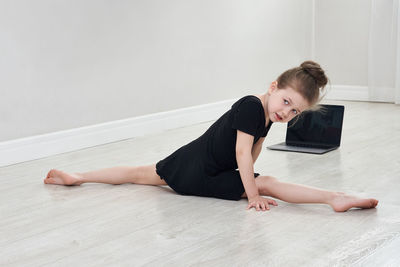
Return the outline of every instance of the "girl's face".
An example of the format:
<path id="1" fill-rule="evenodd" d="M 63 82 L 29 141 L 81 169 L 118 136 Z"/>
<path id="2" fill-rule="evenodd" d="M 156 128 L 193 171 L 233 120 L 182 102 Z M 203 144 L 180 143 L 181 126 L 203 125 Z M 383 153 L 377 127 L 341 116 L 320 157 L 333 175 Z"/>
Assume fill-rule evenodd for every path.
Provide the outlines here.
<path id="1" fill-rule="evenodd" d="M 289 121 L 298 115 L 309 107 L 309 105 L 305 98 L 299 93 L 290 87 L 282 89 L 278 89 L 276 82 L 273 82 L 270 87 L 268 91 L 268 96 L 267 107 L 269 119 L 273 122 L 282 122 L 284 123 Z"/>

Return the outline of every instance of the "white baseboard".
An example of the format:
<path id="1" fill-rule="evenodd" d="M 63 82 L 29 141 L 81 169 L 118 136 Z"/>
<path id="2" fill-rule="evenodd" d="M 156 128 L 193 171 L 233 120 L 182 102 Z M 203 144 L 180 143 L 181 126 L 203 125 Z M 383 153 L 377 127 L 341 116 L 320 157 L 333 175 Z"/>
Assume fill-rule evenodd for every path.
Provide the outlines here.
<path id="1" fill-rule="evenodd" d="M 333 85 L 328 91 L 327 96 L 326 94 L 325 99 L 336 100 L 359 101 L 383 102 L 388 103 L 395 103 L 395 88 L 385 87 L 379 87 L 375 88 L 370 92 L 368 86 L 357 86 L 337 85 Z"/>
<path id="2" fill-rule="evenodd" d="M 215 120 L 228 110 L 237 99 L 229 100 L 170 111 L 115 121 L 89 126 L 19 139 L 4 142 L 0 142 L 0 166 L 5 166 L 46 157 L 58 154 L 122 140 L 153 133 L 161 132 L 165 130 L 181 127 L 209 121 Z"/>
<path id="3" fill-rule="evenodd" d="M 357 101 L 369 101 L 369 94 L 368 87 L 366 86 L 356 86 L 336 85 L 332 85 L 328 90 L 327 94 L 324 99 L 336 100 Z"/>

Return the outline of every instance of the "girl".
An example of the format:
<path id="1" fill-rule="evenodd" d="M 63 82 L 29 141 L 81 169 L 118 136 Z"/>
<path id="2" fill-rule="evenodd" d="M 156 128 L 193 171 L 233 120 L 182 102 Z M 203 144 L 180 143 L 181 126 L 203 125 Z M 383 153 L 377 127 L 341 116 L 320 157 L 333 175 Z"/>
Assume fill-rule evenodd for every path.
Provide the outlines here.
<path id="1" fill-rule="evenodd" d="M 130 183 L 152 185 L 168 185 L 179 194 L 212 197 L 233 200 L 248 198 L 248 209 L 253 207 L 258 211 L 269 210 L 269 204 L 277 206 L 275 200 L 261 196 L 270 196 L 291 203 L 322 203 L 330 205 L 335 211 L 345 211 L 353 207 L 362 208 L 375 208 L 379 201 L 373 199 L 364 199 L 337 192 L 333 192 L 305 186 L 280 182 L 274 177 L 264 176 L 254 173 L 253 166 L 262 148 L 263 142 L 273 122 L 281 122 L 286 123 L 306 110 L 314 108 L 320 99 L 320 92 L 325 86 L 328 80 L 320 65 L 312 61 L 305 61 L 298 67 L 290 69 L 281 74 L 276 81 L 272 82 L 267 92 L 261 95 L 249 95 L 240 99 L 205 132 L 202 136 L 179 149 L 166 158 L 153 165 L 133 167 L 129 166 L 123 166 L 82 173 L 69 174 L 58 170 L 51 169 L 44 180 L 44 184 L 79 185 L 89 182 L 116 184 Z"/>

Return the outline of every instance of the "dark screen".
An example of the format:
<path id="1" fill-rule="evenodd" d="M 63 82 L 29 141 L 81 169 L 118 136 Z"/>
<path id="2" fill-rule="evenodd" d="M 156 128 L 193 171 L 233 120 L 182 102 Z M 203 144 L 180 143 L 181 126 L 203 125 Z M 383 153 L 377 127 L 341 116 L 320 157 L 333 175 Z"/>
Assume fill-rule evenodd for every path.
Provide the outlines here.
<path id="1" fill-rule="evenodd" d="M 313 111 L 305 112 L 297 119 L 295 118 L 288 123 L 286 138 L 286 143 L 290 145 L 290 143 L 298 143 L 318 145 L 340 145 L 341 133 L 343 120 L 344 106 L 330 105 L 320 105 L 323 107 L 321 111 Z"/>

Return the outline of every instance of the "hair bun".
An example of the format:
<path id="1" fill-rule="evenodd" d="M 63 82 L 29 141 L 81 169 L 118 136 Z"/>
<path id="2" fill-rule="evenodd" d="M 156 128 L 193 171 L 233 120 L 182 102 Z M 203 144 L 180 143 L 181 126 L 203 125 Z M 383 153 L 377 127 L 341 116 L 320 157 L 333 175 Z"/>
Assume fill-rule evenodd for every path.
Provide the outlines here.
<path id="1" fill-rule="evenodd" d="M 323 88 L 327 84 L 328 80 L 327 76 L 326 76 L 324 71 L 320 66 L 319 64 L 313 61 L 304 61 L 300 66 L 302 69 L 304 71 L 310 75 L 315 81 L 318 88 Z"/>

